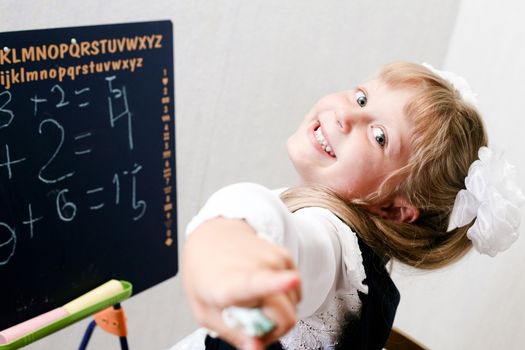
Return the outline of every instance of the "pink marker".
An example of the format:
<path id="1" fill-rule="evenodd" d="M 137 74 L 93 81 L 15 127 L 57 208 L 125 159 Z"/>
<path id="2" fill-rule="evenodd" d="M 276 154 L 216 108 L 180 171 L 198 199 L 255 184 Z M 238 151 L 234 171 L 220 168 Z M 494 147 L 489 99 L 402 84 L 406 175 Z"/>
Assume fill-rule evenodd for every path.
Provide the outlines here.
<path id="1" fill-rule="evenodd" d="M 60 307 L 11 327 L 0 332 L 0 344 L 5 344 L 11 342 L 20 338 L 32 332 L 53 322 L 69 315 L 64 308 Z"/>

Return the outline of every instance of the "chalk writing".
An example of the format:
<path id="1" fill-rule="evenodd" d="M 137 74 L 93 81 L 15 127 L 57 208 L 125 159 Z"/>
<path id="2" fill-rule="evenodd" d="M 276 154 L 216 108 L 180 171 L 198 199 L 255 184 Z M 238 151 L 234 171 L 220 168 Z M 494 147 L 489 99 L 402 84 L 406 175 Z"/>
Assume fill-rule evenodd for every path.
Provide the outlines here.
<path id="1" fill-rule="evenodd" d="M 4 102 L 0 108 L 0 129 L 9 126 L 14 117 L 14 115 L 12 111 L 8 109 L 4 108 L 11 102 L 12 96 L 12 94 L 8 91 L 6 90 L 1 93 L 0 92 L 0 97 L 6 96 L 5 102 Z"/>
<path id="2" fill-rule="evenodd" d="M 43 219 L 43 217 L 33 218 L 32 207 L 31 203 L 29 203 L 28 207 L 29 219 L 26 221 L 22 221 L 23 224 L 29 224 L 30 226 L 30 238 L 33 238 L 34 234 L 33 231 L 34 223 Z"/>
<path id="3" fill-rule="evenodd" d="M 129 149 L 132 150 L 133 148 L 132 123 L 132 115 L 129 109 L 126 88 L 127 87 L 123 85 L 121 89 L 114 88 L 112 85 L 112 81 L 116 79 L 116 76 L 106 77 L 110 94 L 108 98 L 109 118 L 111 127 L 114 128 L 117 121 L 121 118 L 126 117 L 128 129 L 127 129 L 129 145 Z M 116 114 L 115 110 L 117 109 L 116 104 L 122 98 L 121 113 Z"/>
<path id="4" fill-rule="evenodd" d="M 69 192 L 69 189 L 62 189 L 58 194 L 56 198 L 56 206 L 58 215 L 60 219 L 67 222 L 73 220 L 76 214 L 77 210 L 77 206 L 73 203 L 67 200 L 65 196 L 66 193 Z"/>
<path id="5" fill-rule="evenodd" d="M 119 177 L 117 173 L 115 173 L 113 177 L 113 181 L 112 181 L 115 185 L 115 204 L 118 205 L 120 200 L 120 182 Z"/>
<path id="6" fill-rule="evenodd" d="M 2 257 L 0 254 L 0 266 L 3 265 L 7 264 L 15 252 L 17 237 L 14 229 L 5 223 L 4 222 L 0 222 L 0 230 L 1 230 L 5 232 L 7 229 L 8 236 L 9 238 L 3 242 L 0 243 L 0 249 L 4 248 L 2 247 L 7 247 L 7 251 L 8 251 L 7 257 Z"/>
<path id="7" fill-rule="evenodd" d="M 38 104 L 41 103 L 47 102 L 47 99 L 41 98 L 39 99 L 37 95 L 35 93 L 35 96 L 29 99 L 33 102 L 34 102 L 34 116 L 37 116 L 38 108 Z"/>
<path id="8" fill-rule="evenodd" d="M 59 102 L 56 104 L 56 108 L 61 108 L 65 106 L 69 105 L 69 101 L 66 101 L 65 98 L 65 93 L 61 86 L 57 84 L 56 84 L 51 88 L 51 92 L 58 91 L 60 98 Z"/>
<path id="9" fill-rule="evenodd" d="M 78 95 L 83 94 L 90 91 L 90 88 L 88 87 L 77 91 L 76 89 L 75 91 L 75 95 Z M 88 101 L 78 104 L 79 109 L 80 108 L 84 108 L 90 105 L 90 102 Z"/>
<path id="10" fill-rule="evenodd" d="M 56 96 L 56 104 L 53 106 L 58 109 L 65 107 L 69 105 L 71 101 L 66 98 L 66 92 L 62 86 L 58 84 L 54 84 L 49 90 L 51 94 Z M 36 94 L 29 99 L 34 103 L 34 108 L 33 113 L 36 117 L 38 113 L 38 105 L 48 102 L 48 98 L 41 98 Z M 74 89 L 74 95 L 77 97 L 91 91 L 90 87 L 86 87 L 79 90 Z M 77 107 L 81 108 L 85 108 L 89 106 L 90 102 L 85 100 L 84 98 L 80 99 L 79 97 Z M 9 92 L 8 90 L 3 92 Z"/>
<path id="11" fill-rule="evenodd" d="M 100 188 L 97 188 L 86 191 L 86 194 L 93 194 L 99 192 L 101 192 L 105 189 L 102 187 L 98 187 Z M 91 210 L 96 210 L 101 209 L 104 205 L 104 203 L 101 203 L 90 207 Z"/>
<path id="12" fill-rule="evenodd" d="M 38 178 L 45 183 L 55 183 L 63 180 L 74 175 L 74 172 L 70 172 L 58 177 L 54 179 L 49 179 L 45 178 L 42 174 L 51 163 L 55 159 L 63 145 L 64 141 L 65 133 L 64 129 L 56 120 L 52 119 L 45 119 L 39 124 L 39 128 L 38 130 L 39 134 L 42 134 L 43 130 L 42 128 L 45 123 L 50 123 L 56 127 L 60 132 L 60 139 L 57 147 L 53 154 L 47 162 L 46 164 L 41 167 L 38 174 Z"/>
<path id="13" fill-rule="evenodd" d="M 74 222 L 77 216 L 104 210 L 110 203 L 113 207 L 128 207 L 131 221 L 139 221 L 147 212 L 147 201 L 140 196 L 140 174 L 144 167 L 135 161 L 132 166 L 112 172 L 112 176 L 106 179 L 107 183 L 84 184 L 84 189 L 78 187 L 84 180 L 72 184 L 69 179 L 86 174 L 79 174 L 71 156 L 83 159 L 97 154 L 93 146 L 97 144 L 97 137 L 106 133 L 103 126 L 89 130 L 89 122 L 83 125 L 88 125 L 88 130 L 72 130 L 74 123 L 66 124 L 67 118 L 75 118 L 78 114 L 74 109 L 83 110 L 95 103 L 90 95 L 92 87 L 86 86 L 69 90 L 58 84 L 54 84 L 48 90 L 48 95 L 33 92 L 28 100 L 34 118 L 45 117 L 36 121 L 37 142 L 43 147 L 37 146 L 39 152 L 35 159 L 21 155 L 7 143 L 0 146 L 0 170 L 5 168 L 5 172 L 0 172 L 0 179 L 13 180 L 17 175 L 15 168 L 25 162 L 31 163 L 31 169 L 38 165 L 33 176 L 46 186 L 54 187 L 46 190 L 44 199 L 36 197 L 37 203 L 26 203 L 27 213 L 21 221 L 21 233 L 26 233 L 31 240 L 37 235 L 38 228 L 51 220 L 57 219 L 64 223 Z M 108 121 L 105 128 L 119 132 L 123 129 L 126 149 L 133 153 L 135 147 L 133 137 L 132 112 L 129 102 L 129 94 L 127 86 L 123 84 L 118 86 L 118 76 L 102 77 L 107 89 L 105 93 Z M 17 224 L 0 222 L 0 265 L 6 265 L 15 254 L 17 247 Z M 10 106 L 17 92 L 4 90 L 0 95 L 0 129 L 4 128 L 8 131 L 18 119 Z M 36 215 L 45 205 L 52 205 L 55 213 L 46 211 L 46 215 Z M 123 190 L 129 202 L 122 203 Z M 112 198 L 108 204 L 108 195 L 105 195 L 109 188 Z M 105 115 L 96 115 L 100 120 Z"/>
<path id="14" fill-rule="evenodd" d="M 74 137 L 75 142 L 76 141 L 81 140 L 89 137 L 93 134 L 91 132 L 87 132 L 83 133 Z M 92 149 L 91 148 L 88 148 L 77 151 L 74 151 L 74 154 L 77 155 L 85 155 L 91 153 Z"/>
<path id="15" fill-rule="evenodd" d="M 6 159 L 4 163 L 0 163 L 0 167 L 6 166 L 8 173 L 8 178 L 11 179 L 12 177 L 12 170 L 11 165 L 14 164 L 19 163 L 25 160 L 27 158 L 20 158 L 15 160 L 11 160 L 9 148 L 9 147 L 6 143 L 5 148 L 5 157 Z"/>
<path id="16" fill-rule="evenodd" d="M 139 214 L 133 217 L 133 220 L 138 220 L 144 215 L 147 206 L 145 201 L 143 200 L 138 200 L 137 202 L 136 195 L 136 179 L 135 175 L 142 169 L 142 166 L 135 164 L 135 168 L 131 171 L 132 177 L 132 205 L 133 209 L 137 210 L 138 209 L 139 210 Z"/>

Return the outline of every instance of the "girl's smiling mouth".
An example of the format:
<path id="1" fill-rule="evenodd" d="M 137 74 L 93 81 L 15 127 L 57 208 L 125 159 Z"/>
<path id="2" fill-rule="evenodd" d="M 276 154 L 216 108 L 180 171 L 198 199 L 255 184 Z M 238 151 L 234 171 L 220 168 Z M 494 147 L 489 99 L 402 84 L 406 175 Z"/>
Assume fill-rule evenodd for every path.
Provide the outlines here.
<path id="1" fill-rule="evenodd" d="M 313 135 L 318 147 L 317 148 L 319 149 L 325 154 L 331 157 L 332 158 L 336 158 L 336 156 L 331 146 L 326 139 L 322 131 L 322 129 L 320 123 L 318 122 L 314 128 L 313 131 Z"/>

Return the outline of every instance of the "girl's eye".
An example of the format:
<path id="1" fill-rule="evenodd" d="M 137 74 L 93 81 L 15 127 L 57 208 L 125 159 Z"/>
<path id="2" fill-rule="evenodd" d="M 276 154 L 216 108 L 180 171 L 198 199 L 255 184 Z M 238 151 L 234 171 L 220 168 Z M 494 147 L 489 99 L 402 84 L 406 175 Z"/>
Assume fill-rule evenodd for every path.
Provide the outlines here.
<path id="1" fill-rule="evenodd" d="M 378 144 L 382 147 L 386 146 L 387 140 L 386 136 L 382 128 L 378 127 L 372 126 L 372 132 L 375 139 Z"/>
<path id="2" fill-rule="evenodd" d="M 360 107 L 365 107 L 367 103 L 367 97 L 363 91 L 359 90 L 355 93 L 355 95 L 356 101 Z"/>

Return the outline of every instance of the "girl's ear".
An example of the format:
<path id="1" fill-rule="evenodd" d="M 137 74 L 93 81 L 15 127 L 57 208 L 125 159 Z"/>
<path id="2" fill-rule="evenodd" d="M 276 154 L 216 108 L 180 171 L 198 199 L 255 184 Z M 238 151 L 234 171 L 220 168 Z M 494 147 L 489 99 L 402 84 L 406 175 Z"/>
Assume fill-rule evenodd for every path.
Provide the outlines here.
<path id="1" fill-rule="evenodd" d="M 375 205 L 368 207 L 369 211 L 383 218 L 384 218 L 400 222 L 411 223 L 415 221 L 419 218 L 420 213 L 418 208 L 413 205 L 407 200 L 403 196 L 397 195 L 395 197 L 382 204 Z"/>

